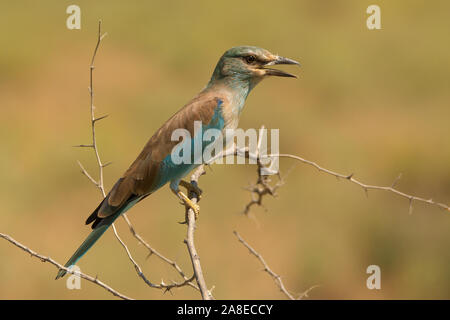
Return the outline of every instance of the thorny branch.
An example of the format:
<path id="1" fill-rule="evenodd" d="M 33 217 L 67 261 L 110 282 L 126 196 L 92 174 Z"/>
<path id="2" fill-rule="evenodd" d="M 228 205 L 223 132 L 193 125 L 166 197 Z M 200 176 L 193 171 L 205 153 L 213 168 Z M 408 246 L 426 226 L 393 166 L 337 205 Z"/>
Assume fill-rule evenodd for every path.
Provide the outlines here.
<path id="1" fill-rule="evenodd" d="M 152 288 L 161 289 L 166 291 L 170 291 L 171 289 L 176 288 L 182 287 L 186 285 L 190 285 L 196 288 L 191 282 L 194 280 L 194 274 L 191 278 L 187 278 L 184 276 L 185 280 L 179 283 L 174 281 L 170 284 L 166 284 L 162 280 L 160 284 L 155 284 L 150 281 L 144 274 L 141 267 L 137 263 L 132 256 L 131 253 L 126 245 L 123 241 L 118 234 L 116 229 L 113 224 L 113 230 L 116 237 L 125 250 L 131 263 L 133 264 L 138 275 L 146 284 Z"/>
<path id="2" fill-rule="evenodd" d="M 308 297 L 309 292 L 319 286 L 317 285 L 313 286 L 301 294 L 299 296 L 297 299 L 287 290 L 282 281 L 280 276 L 273 271 L 269 266 L 261 255 L 243 239 L 237 231 L 233 231 L 233 234 L 237 237 L 238 241 L 244 245 L 249 251 L 253 255 L 257 258 L 264 267 L 263 271 L 267 272 L 274 280 L 281 292 L 282 292 L 291 300 L 300 300 L 304 298 L 304 297 Z"/>
<path id="3" fill-rule="evenodd" d="M 237 148 L 233 146 L 212 159 L 208 163 L 210 164 L 215 162 L 219 157 L 237 156 L 255 160 L 259 162 L 262 159 L 267 159 L 271 162 L 275 157 L 282 158 L 288 158 L 293 159 L 316 168 L 321 172 L 331 175 L 339 179 L 344 179 L 361 187 L 365 192 L 368 197 L 368 190 L 380 190 L 396 194 L 409 200 L 409 212 L 411 215 L 413 208 L 413 201 L 420 202 L 435 206 L 450 212 L 450 207 L 443 203 L 437 202 L 432 199 L 427 199 L 417 196 L 408 194 L 395 188 L 401 176 L 400 174 L 390 186 L 381 186 L 366 184 L 354 178 L 354 174 L 347 175 L 335 172 L 331 170 L 322 167 L 315 162 L 303 158 L 292 154 L 271 154 L 263 155 L 256 153 L 252 153 L 246 148 Z M 270 190 L 274 191 L 273 188 L 277 188 L 281 185 L 269 188 L 267 191 L 263 186 L 262 190 L 250 190 L 256 193 L 261 193 L 261 197 L 267 194 L 271 194 Z M 256 199 L 249 203 L 250 207 L 253 202 L 259 203 L 262 199 Z M 283 179 L 281 179 L 279 183 L 283 184 Z M 258 163 L 258 170 L 260 169 L 260 165 Z"/>
<path id="4" fill-rule="evenodd" d="M 257 257 L 260 262 L 263 266 L 264 267 L 264 271 L 266 272 L 273 278 L 277 285 L 280 289 L 288 298 L 292 300 L 296 300 L 292 294 L 286 289 L 279 275 L 272 271 L 262 256 L 255 250 L 241 237 L 237 231 L 233 231 L 234 235 L 237 237 L 238 241 L 242 243 L 250 252 L 252 254 L 256 257 Z"/>
<path id="5" fill-rule="evenodd" d="M 115 290 L 98 279 L 80 272 L 65 267 L 54 260 L 52 258 L 43 256 L 35 252 L 6 234 L 0 233 L 0 237 L 8 241 L 17 247 L 30 254 L 30 255 L 39 259 L 43 262 L 47 262 L 53 265 L 59 269 L 65 270 L 66 272 L 71 274 L 75 274 L 86 280 L 95 284 L 103 288 L 115 296 L 125 300 L 134 300 L 126 296 Z"/>
<path id="6" fill-rule="evenodd" d="M 99 188 L 104 198 L 106 195 L 104 188 L 103 169 L 110 163 L 103 164 L 100 157 L 96 140 L 96 136 L 95 125 L 98 121 L 107 118 L 108 114 L 98 118 L 95 117 L 94 94 L 93 83 L 93 72 L 95 68 L 94 61 L 101 42 L 108 33 L 101 34 L 101 19 L 98 24 L 98 33 L 97 42 L 93 54 L 90 65 L 90 83 L 88 89 L 90 97 L 90 108 L 91 122 L 92 140 L 91 144 L 87 145 L 84 144 L 75 146 L 76 147 L 83 147 L 92 148 L 95 154 L 99 170 L 99 180 L 97 181 L 91 177 L 84 168 L 80 162 L 78 162 L 82 170 L 82 173 L 87 177 Z"/>
<path id="7" fill-rule="evenodd" d="M 126 215 L 123 215 L 123 217 L 127 223 L 130 231 L 134 237 L 138 240 L 139 243 L 143 245 L 147 248 L 149 252 L 148 257 L 154 255 L 158 257 L 160 259 L 174 268 L 178 273 L 187 283 L 186 284 L 194 288 L 195 289 L 199 290 L 198 286 L 195 285 L 192 281 L 192 277 L 188 278 L 178 264 L 174 261 L 169 259 L 163 255 L 158 251 L 149 245 L 135 230 L 129 219 Z"/>
<path id="8" fill-rule="evenodd" d="M 335 172 L 324 168 L 320 166 L 316 163 L 312 161 L 307 160 L 298 156 L 290 154 L 271 154 L 269 155 L 265 156 L 269 158 L 276 157 L 291 158 L 314 167 L 320 171 L 328 174 L 351 182 L 361 187 L 365 191 L 367 196 L 369 190 L 380 190 L 390 192 L 396 194 L 409 200 L 409 212 L 411 215 L 413 208 L 413 201 L 421 202 L 436 206 L 442 209 L 446 210 L 450 212 L 450 207 L 445 204 L 437 202 L 431 199 L 427 199 L 402 192 L 395 188 L 395 184 L 396 185 L 401 176 L 398 176 L 390 186 L 378 186 L 374 185 L 366 184 L 354 178 L 354 174 L 346 175 Z"/>

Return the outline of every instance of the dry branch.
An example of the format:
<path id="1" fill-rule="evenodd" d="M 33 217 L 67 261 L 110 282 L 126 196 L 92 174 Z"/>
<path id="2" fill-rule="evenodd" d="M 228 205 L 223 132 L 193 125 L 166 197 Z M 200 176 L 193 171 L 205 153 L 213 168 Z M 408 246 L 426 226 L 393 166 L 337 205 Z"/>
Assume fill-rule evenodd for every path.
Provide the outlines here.
<path id="1" fill-rule="evenodd" d="M 267 158 L 276 157 L 291 158 L 314 167 L 318 169 L 321 172 L 343 179 L 347 180 L 361 187 L 366 193 L 370 190 L 378 190 L 390 192 L 396 194 L 409 200 L 409 213 L 412 213 L 412 205 L 413 201 L 421 202 L 436 206 L 442 209 L 446 210 L 450 212 L 450 207 L 447 205 L 442 203 L 436 202 L 431 199 L 427 199 L 402 192 L 394 188 L 400 178 L 400 176 L 395 179 L 391 186 L 381 186 L 366 184 L 354 178 L 354 174 L 346 175 L 335 172 L 324 168 L 320 166 L 316 163 L 312 161 L 307 160 L 298 156 L 290 154 L 271 154 L 266 156 Z"/>
<path id="2" fill-rule="evenodd" d="M 30 255 L 39 259 L 43 262 L 47 262 L 53 265 L 59 269 L 65 270 L 67 273 L 74 274 L 78 276 L 103 288 L 115 296 L 125 300 L 134 300 L 117 291 L 112 288 L 101 281 L 96 277 L 95 278 L 91 276 L 85 274 L 81 272 L 75 271 L 69 268 L 67 268 L 57 262 L 51 258 L 39 254 L 17 241 L 8 235 L 0 233 L 0 237 L 8 241 L 17 247 L 30 254 Z"/>
<path id="3" fill-rule="evenodd" d="M 104 185 L 103 170 L 105 166 L 102 162 L 99 154 L 98 147 L 96 139 L 96 130 L 95 126 L 96 122 L 107 117 L 107 115 L 101 116 L 103 117 L 96 118 L 95 113 L 94 99 L 93 76 L 93 72 L 95 68 L 94 62 L 101 42 L 108 33 L 101 34 L 101 19 L 98 24 L 98 33 L 96 45 L 92 56 L 90 65 L 89 70 L 89 77 L 90 81 L 88 89 L 90 97 L 90 108 L 92 140 L 91 144 L 87 145 L 82 144 L 75 147 L 85 147 L 92 148 L 94 151 L 99 170 L 99 180 L 97 181 L 94 179 L 88 173 L 79 161 L 78 162 L 83 174 L 93 183 L 99 188 L 104 198 L 106 195 Z"/>
<path id="4" fill-rule="evenodd" d="M 131 253 L 126 245 L 123 241 L 118 234 L 115 226 L 113 224 L 113 230 L 116 237 L 120 243 L 123 247 L 127 254 L 129 259 L 134 266 L 136 271 L 138 275 L 146 284 L 152 288 L 161 289 L 166 290 L 164 291 L 169 291 L 174 288 L 177 288 L 192 284 L 191 282 L 194 280 L 194 275 L 190 278 L 183 277 L 186 279 L 184 281 L 179 283 L 174 281 L 170 284 L 166 284 L 162 280 L 160 284 L 155 284 L 150 281 L 145 275 L 142 270 L 142 269 L 137 263 L 132 256 Z"/>
<path id="5" fill-rule="evenodd" d="M 355 184 L 362 188 L 366 193 L 367 196 L 369 190 L 378 190 L 393 193 L 409 200 L 409 213 L 412 213 L 413 205 L 413 201 L 416 201 L 428 204 L 450 212 L 450 206 L 443 203 L 437 202 L 431 199 L 427 199 L 417 196 L 408 194 L 395 188 L 396 185 L 401 176 L 398 176 L 390 186 L 381 186 L 366 184 L 354 178 L 354 174 L 341 174 L 325 168 L 317 164 L 317 163 L 292 154 L 276 154 L 260 155 L 249 152 L 248 148 L 242 148 L 240 149 L 233 147 L 226 150 L 217 156 L 211 159 L 210 163 L 212 163 L 220 157 L 225 157 L 233 155 L 258 161 L 258 159 L 267 159 L 271 160 L 275 157 L 282 158 L 288 158 L 293 159 L 316 168 L 321 172 L 331 175 L 339 179 L 343 179 Z"/>
<path id="6" fill-rule="evenodd" d="M 164 262 L 168 264 L 176 270 L 181 277 L 185 280 L 186 284 L 198 290 L 199 290 L 198 286 L 197 286 L 193 283 L 192 282 L 192 277 L 188 278 L 178 264 L 174 261 L 168 258 L 163 255 L 158 251 L 151 246 L 138 234 L 126 215 L 122 215 L 127 224 L 132 235 L 137 239 L 139 243 L 143 245 L 147 248 L 149 252 L 148 257 L 154 255 L 160 259 Z"/>
<path id="7" fill-rule="evenodd" d="M 253 255 L 258 259 L 263 266 L 264 267 L 264 271 L 268 273 L 274 280 L 277 285 L 280 289 L 288 298 L 292 300 L 296 300 L 292 294 L 286 289 L 279 275 L 272 271 L 262 256 L 254 249 L 241 237 L 237 231 L 233 231 L 234 235 L 237 237 L 238 241 L 242 243 L 250 252 Z"/>
<path id="8" fill-rule="evenodd" d="M 213 297 L 210 290 L 207 288 L 200 262 L 200 259 L 198 255 L 195 247 L 194 238 L 194 231 L 196 227 L 196 219 L 194 211 L 190 208 L 186 208 L 186 220 L 188 228 L 187 231 L 187 238 L 183 241 L 187 246 L 193 266 L 195 278 L 199 287 L 203 300 L 209 300 L 213 299 Z M 191 177 L 191 183 L 197 186 L 199 177 L 205 173 L 203 165 L 202 165 L 197 169 L 195 170 Z M 189 193 L 189 197 L 194 204 L 198 202 L 199 195 L 193 193 Z"/>

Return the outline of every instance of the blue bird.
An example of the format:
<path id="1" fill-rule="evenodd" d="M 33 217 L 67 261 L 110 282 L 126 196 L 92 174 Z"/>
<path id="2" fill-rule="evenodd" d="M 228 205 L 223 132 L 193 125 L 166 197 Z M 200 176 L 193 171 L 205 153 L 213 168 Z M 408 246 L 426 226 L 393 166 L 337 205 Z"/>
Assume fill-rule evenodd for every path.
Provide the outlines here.
<path id="1" fill-rule="evenodd" d="M 268 67 L 279 64 L 291 64 L 300 65 L 297 61 L 275 55 L 264 49 L 252 46 L 239 46 L 227 50 L 220 59 L 207 86 L 195 97 L 163 124 L 149 140 L 140 154 L 86 221 L 86 224 L 92 224 L 93 230 L 64 266 L 68 268 L 74 265 L 94 244 L 118 217 L 146 197 L 152 194 L 167 183 L 174 194 L 188 207 L 192 208 L 197 216 L 200 208 L 195 204 L 179 189 L 180 185 L 191 191 L 194 186 L 181 179 L 202 162 L 196 159 L 192 150 L 190 163 L 175 164 L 171 156 L 174 147 L 178 145 L 179 141 L 171 141 L 172 133 L 177 129 L 185 129 L 189 131 L 191 138 L 187 143 L 193 144 L 196 138 L 203 142 L 203 137 L 194 136 L 194 121 L 201 121 L 203 129 L 215 128 L 223 132 L 227 129 L 236 129 L 240 115 L 247 97 L 251 90 L 262 80 L 268 76 L 297 77 L 286 72 Z M 56 280 L 66 274 L 66 270 L 59 270 Z"/>

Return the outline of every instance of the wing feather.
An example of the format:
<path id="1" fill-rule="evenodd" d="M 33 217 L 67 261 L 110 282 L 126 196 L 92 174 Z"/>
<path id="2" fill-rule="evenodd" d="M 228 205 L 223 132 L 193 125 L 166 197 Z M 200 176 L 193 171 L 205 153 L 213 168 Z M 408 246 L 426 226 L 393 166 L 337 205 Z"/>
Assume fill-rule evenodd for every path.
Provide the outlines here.
<path id="1" fill-rule="evenodd" d="M 126 204 L 131 197 L 147 195 L 154 191 L 159 168 L 164 158 L 171 153 L 172 149 L 179 142 L 171 140 L 172 132 L 176 129 L 180 128 L 187 129 L 193 137 L 194 130 L 194 121 L 202 121 L 203 124 L 209 124 L 220 101 L 222 104 L 227 103 L 226 97 L 217 94 L 213 94 L 206 90 L 201 93 L 176 113 L 157 130 L 144 147 L 140 154 L 109 193 L 106 205 L 102 205 L 97 211 L 97 217 L 104 218 L 116 212 L 110 208 L 119 208 Z"/>

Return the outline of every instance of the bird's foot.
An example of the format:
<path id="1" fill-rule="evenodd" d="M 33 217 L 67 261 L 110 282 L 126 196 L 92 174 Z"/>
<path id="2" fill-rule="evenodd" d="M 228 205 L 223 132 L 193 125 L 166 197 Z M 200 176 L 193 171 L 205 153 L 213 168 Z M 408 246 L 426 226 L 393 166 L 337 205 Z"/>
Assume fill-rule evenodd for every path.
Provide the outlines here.
<path id="1" fill-rule="evenodd" d="M 181 200 L 182 200 L 184 205 L 189 209 L 192 209 L 195 215 L 195 219 L 197 220 L 200 212 L 200 208 L 198 204 L 195 203 L 190 199 L 183 193 L 180 190 L 177 194 Z M 187 220 L 187 214 L 186 216 L 186 222 Z"/>
<path id="2" fill-rule="evenodd" d="M 187 182 L 188 181 L 181 180 L 179 183 L 179 185 L 185 188 L 186 188 L 188 196 L 189 195 L 194 192 L 197 196 L 199 202 L 200 201 L 202 193 L 202 190 L 195 184 Z"/>

